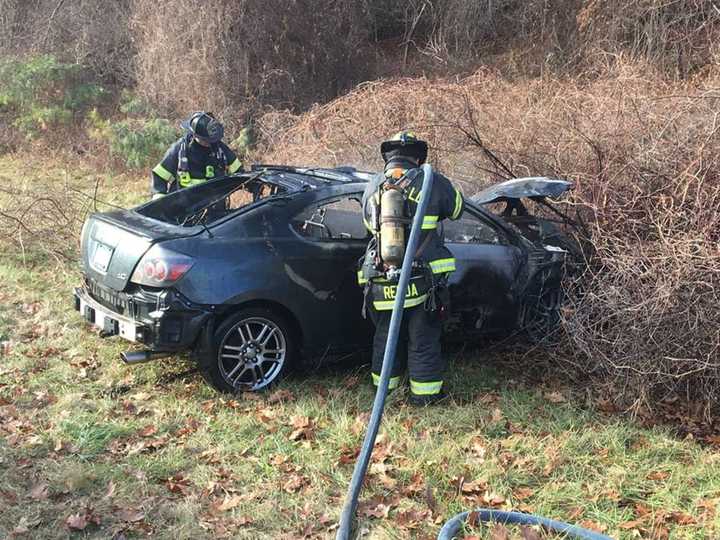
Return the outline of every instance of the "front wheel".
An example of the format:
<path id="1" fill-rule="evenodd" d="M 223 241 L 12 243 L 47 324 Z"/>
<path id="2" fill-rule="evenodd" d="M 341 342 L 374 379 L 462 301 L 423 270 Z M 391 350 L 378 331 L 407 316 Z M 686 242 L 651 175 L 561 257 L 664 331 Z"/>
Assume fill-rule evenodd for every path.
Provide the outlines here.
<path id="1" fill-rule="evenodd" d="M 218 327 L 214 335 L 211 351 L 199 359 L 200 367 L 204 377 L 212 386 L 223 392 L 260 391 L 277 382 L 288 369 L 295 356 L 295 343 L 288 323 L 283 317 L 268 309 L 258 308 L 243 309 L 231 317 Z"/>

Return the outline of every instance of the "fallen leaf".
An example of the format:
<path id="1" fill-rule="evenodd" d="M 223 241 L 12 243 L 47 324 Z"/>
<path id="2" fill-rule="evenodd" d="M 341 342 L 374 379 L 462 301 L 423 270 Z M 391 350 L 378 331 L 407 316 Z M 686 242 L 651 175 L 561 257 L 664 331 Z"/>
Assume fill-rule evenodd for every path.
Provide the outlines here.
<path id="1" fill-rule="evenodd" d="M 166 480 L 165 484 L 168 490 L 173 493 L 177 493 L 185 495 L 188 491 L 189 487 L 189 482 L 182 474 L 178 474 L 171 477 Z"/>
<path id="2" fill-rule="evenodd" d="M 68 528 L 75 530 L 83 530 L 87 527 L 88 523 L 85 514 L 78 513 L 68 517 L 65 522 Z"/>
<path id="3" fill-rule="evenodd" d="M 634 451 L 637 451 L 649 447 L 651 444 L 647 438 L 643 436 L 639 436 L 630 444 L 629 448 Z"/>
<path id="4" fill-rule="evenodd" d="M 521 528 L 521 535 L 523 540 L 541 540 L 541 537 L 539 533 L 529 526 L 523 525 Z"/>
<path id="5" fill-rule="evenodd" d="M 425 485 L 421 473 L 417 472 L 413 474 L 410 483 L 402 487 L 402 491 L 403 495 L 408 496 L 412 496 L 422 492 Z"/>
<path id="6" fill-rule="evenodd" d="M 672 512 L 668 515 L 668 520 L 679 525 L 687 525 L 696 524 L 697 520 L 693 517 L 688 514 L 678 511 Z"/>
<path id="7" fill-rule="evenodd" d="M 283 485 L 283 490 L 289 493 L 296 492 L 309 483 L 308 479 L 300 475 L 294 474 L 289 477 L 287 481 Z"/>
<path id="8" fill-rule="evenodd" d="M 483 501 L 487 504 L 491 506 L 501 506 L 506 502 L 506 498 L 502 496 L 495 494 L 490 494 L 486 493 L 483 497 Z"/>
<path id="9" fill-rule="evenodd" d="M 206 413 L 211 413 L 216 406 L 216 402 L 213 400 L 208 400 L 204 402 L 201 405 L 202 410 Z"/>
<path id="10" fill-rule="evenodd" d="M 268 402 L 273 404 L 282 402 L 291 401 L 294 399 L 294 395 L 290 391 L 285 389 L 280 389 L 282 390 L 277 390 L 271 394 L 268 398 Z"/>
<path id="11" fill-rule="evenodd" d="M 390 507 L 382 503 L 380 503 L 375 505 L 369 506 L 363 509 L 362 515 L 366 517 L 370 517 L 379 518 L 383 519 L 388 517 L 390 509 Z"/>
<path id="12" fill-rule="evenodd" d="M 509 540 L 509 532 L 507 528 L 503 525 L 497 522 L 492 528 L 490 536 L 490 540 Z"/>
<path id="13" fill-rule="evenodd" d="M 655 471 L 648 474 L 646 478 L 649 480 L 660 481 L 667 479 L 670 475 L 670 473 L 666 471 Z"/>
<path id="14" fill-rule="evenodd" d="M 476 438 L 471 441 L 470 450 L 473 455 L 478 458 L 480 462 L 484 461 L 486 454 L 486 448 L 484 442 L 481 438 Z"/>
<path id="15" fill-rule="evenodd" d="M 125 412 L 129 414 L 134 415 L 137 413 L 137 407 L 134 405 L 132 401 L 128 400 L 124 400 L 122 405 Z"/>
<path id="16" fill-rule="evenodd" d="M 139 431 L 138 434 L 142 437 L 149 437 L 156 434 L 158 430 L 156 426 L 151 424 L 149 424 Z"/>
<path id="17" fill-rule="evenodd" d="M 18 535 L 22 535 L 28 533 L 29 531 L 28 521 L 26 517 L 22 517 L 19 522 L 17 526 L 13 529 L 13 534 Z"/>
<path id="18" fill-rule="evenodd" d="M 174 433 L 175 437 L 185 437 L 195 432 L 200 427 L 200 423 L 197 419 L 193 418 L 188 418 L 185 423 L 185 426 L 181 428 Z"/>
<path id="19" fill-rule="evenodd" d="M 419 511 L 421 510 L 410 509 L 412 510 L 401 511 L 397 512 L 394 517 L 395 523 L 399 526 L 408 529 L 414 529 L 422 522 L 426 520 L 431 514 L 429 510 Z"/>
<path id="20" fill-rule="evenodd" d="M 128 508 L 121 508 L 115 512 L 115 516 L 117 516 L 120 520 L 133 523 L 141 521 L 144 519 L 145 515 L 143 511 L 138 509 Z"/>
<path id="21" fill-rule="evenodd" d="M 593 531 L 600 532 L 604 532 L 608 529 L 605 525 L 589 520 L 583 520 L 578 524 L 582 527 Z"/>
<path id="22" fill-rule="evenodd" d="M 639 517 L 647 516 L 648 515 L 652 513 L 652 510 L 647 506 L 642 503 L 639 503 L 639 502 L 634 504 L 635 514 Z"/>
<path id="23" fill-rule="evenodd" d="M 463 482 L 460 487 L 461 492 L 465 494 L 477 494 L 483 492 L 487 489 L 487 483 L 482 480 L 478 480 L 473 482 Z"/>
<path id="24" fill-rule="evenodd" d="M 619 411 L 618 407 L 609 399 L 599 399 L 595 402 L 597 408 L 602 411 L 608 413 L 615 413 Z"/>
<path id="25" fill-rule="evenodd" d="M 642 519 L 636 519 L 638 520 L 633 520 L 622 523 L 619 526 L 620 529 L 627 530 L 633 530 L 638 529 L 644 525 L 644 520 Z"/>
<path id="26" fill-rule="evenodd" d="M 360 449 L 359 447 L 343 447 L 341 450 L 341 454 L 338 462 L 341 464 L 354 464 L 359 453 Z"/>
<path id="27" fill-rule="evenodd" d="M 257 410 L 255 415 L 258 420 L 266 424 L 270 423 L 276 418 L 277 414 L 272 408 L 262 408 Z"/>
<path id="28" fill-rule="evenodd" d="M 518 501 L 522 501 L 532 497 L 534 493 L 533 490 L 527 487 L 520 487 L 513 491 L 513 498 L 517 499 Z"/>
<path id="29" fill-rule="evenodd" d="M 48 483 L 40 483 L 32 487 L 30 491 L 30 497 L 35 500 L 46 500 L 49 494 L 48 487 Z"/>
<path id="30" fill-rule="evenodd" d="M 354 435 L 358 435 L 364 432 L 367 426 L 370 416 L 370 412 L 365 412 L 357 415 L 355 418 L 351 427 L 351 431 Z"/>
<path id="31" fill-rule="evenodd" d="M 226 511 L 238 507 L 242 501 L 241 497 L 237 495 L 234 495 L 229 497 L 226 496 L 222 503 L 216 507 L 218 511 Z"/>

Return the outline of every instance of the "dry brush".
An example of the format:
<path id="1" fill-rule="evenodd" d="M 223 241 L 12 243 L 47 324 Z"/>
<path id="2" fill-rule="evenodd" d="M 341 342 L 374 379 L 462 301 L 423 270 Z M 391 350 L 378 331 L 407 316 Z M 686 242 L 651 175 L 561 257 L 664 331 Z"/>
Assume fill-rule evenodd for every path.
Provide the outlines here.
<path id="1" fill-rule="evenodd" d="M 568 283 L 569 301 L 563 315 L 561 346 L 546 350 L 547 367 L 582 380 L 588 375 L 622 405 L 640 408 L 660 399 L 680 397 L 708 411 L 718 406 L 720 386 L 720 156 L 720 78 L 717 73 L 692 83 L 668 79 L 646 64 L 621 61 L 608 73 L 588 83 L 566 77 L 513 83 L 487 70 L 460 81 L 397 80 L 365 84 L 349 95 L 294 119 L 269 115 L 259 126 L 269 144 L 264 157 L 266 161 L 321 164 L 355 164 L 376 170 L 380 165 L 378 143 L 389 133 L 402 128 L 413 128 L 430 140 L 432 163 L 453 177 L 468 196 L 487 183 L 509 176 L 494 155 L 516 176 L 547 175 L 572 179 L 576 186 L 570 201 L 590 224 L 592 247 L 588 268 L 580 280 Z"/>

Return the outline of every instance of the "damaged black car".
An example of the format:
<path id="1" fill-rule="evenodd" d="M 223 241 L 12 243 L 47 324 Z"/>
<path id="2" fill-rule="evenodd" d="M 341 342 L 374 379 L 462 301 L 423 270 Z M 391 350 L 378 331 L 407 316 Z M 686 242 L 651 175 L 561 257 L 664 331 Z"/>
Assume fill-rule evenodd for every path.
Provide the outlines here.
<path id="1" fill-rule="evenodd" d="M 357 263 L 369 240 L 362 222 L 361 195 L 371 174 L 350 168 L 316 169 L 262 165 L 249 172 L 213 180 L 128 210 L 92 214 L 83 226 L 81 243 L 83 282 L 74 292 L 76 310 L 105 337 L 118 336 L 136 345 L 121 357 L 130 364 L 191 352 L 206 380 L 220 391 L 261 390 L 279 379 L 286 370 L 309 365 L 312 360 L 357 352 L 371 344 L 372 326 L 361 317 L 362 291 L 356 280 Z M 445 323 L 448 340 L 460 335 L 465 340 L 485 335 L 503 335 L 521 330 L 542 337 L 556 326 L 562 301 L 561 281 L 572 242 L 553 219 L 531 215 L 526 201 L 535 201 L 561 215 L 548 200 L 572 188 L 568 181 L 529 177 L 500 183 L 467 200 L 466 210 L 460 221 L 444 223 L 440 231 L 458 263 L 450 280 L 451 312 Z"/>

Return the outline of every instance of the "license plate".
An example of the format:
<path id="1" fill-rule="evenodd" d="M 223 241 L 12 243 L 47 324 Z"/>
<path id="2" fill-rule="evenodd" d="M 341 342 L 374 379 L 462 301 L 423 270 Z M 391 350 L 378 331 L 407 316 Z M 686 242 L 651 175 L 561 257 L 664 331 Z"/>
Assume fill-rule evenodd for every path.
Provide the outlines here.
<path id="1" fill-rule="evenodd" d="M 97 270 L 103 273 L 107 271 L 108 266 L 113 253 L 113 249 L 103 244 L 98 243 L 93 256 L 92 262 L 92 266 Z"/>

